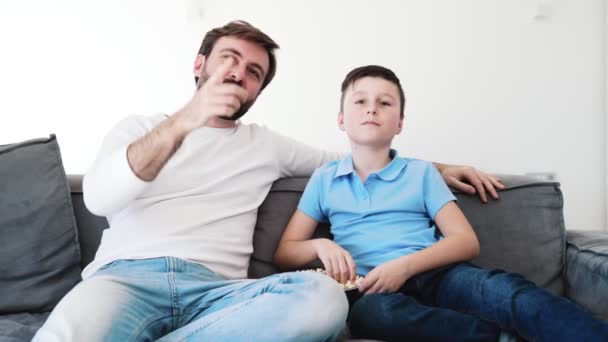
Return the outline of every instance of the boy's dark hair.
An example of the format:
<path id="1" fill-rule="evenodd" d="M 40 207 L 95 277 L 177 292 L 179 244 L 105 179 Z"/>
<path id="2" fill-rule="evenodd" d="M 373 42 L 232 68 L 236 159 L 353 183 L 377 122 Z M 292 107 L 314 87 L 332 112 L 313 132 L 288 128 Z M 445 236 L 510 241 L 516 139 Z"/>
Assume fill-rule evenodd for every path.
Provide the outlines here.
<path id="1" fill-rule="evenodd" d="M 400 115 L 402 119 L 404 117 L 405 97 L 404 92 L 399 79 L 392 70 L 378 65 L 369 65 L 356 68 L 349 72 L 342 83 L 341 88 L 341 94 L 340 111 L 343 111 L 346 89 L 360 79 L 367 77 L 376 77 L 381 78 L 394 84 L 398 87 L 400 99 Z"/>
<path id="2" fill-rule="evenodd" d="M 208 58 L 217 40 L 222 37 L 229 36 L 243 39 L 259 45 L 267 51 L 269 60 L 269 67 L 262 84 L 261 89 L 265 88 L 273 78 L 276 72 L 276 62 L 275 51 L 280 46 L 275 42 L 266 34 L 257 28 L 245 21 L 241 20 L 232 21 L 225 25 L 208 31 L 203 40 L 198 53 Z M 195 76 L 195 83 L 198 83 L 199 78 Z"/>

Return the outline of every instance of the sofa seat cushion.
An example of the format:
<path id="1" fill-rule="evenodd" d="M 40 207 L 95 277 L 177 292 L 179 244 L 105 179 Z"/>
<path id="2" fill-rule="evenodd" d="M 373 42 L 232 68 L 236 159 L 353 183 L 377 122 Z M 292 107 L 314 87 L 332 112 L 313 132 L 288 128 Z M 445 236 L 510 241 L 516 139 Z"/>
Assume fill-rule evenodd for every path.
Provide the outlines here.
<path id="1" fill-rule="evenodd" d="M 49 138 L 32 140 L 10 145 L 0 146 L 0 261 L 0 314 L 9 314 L 26 312 L 37 313 L 50 311 L 69 290 L 81 280 L 80 253 L 77 231 L 69 189 L 61 158 L 58 144 L 54 135 Z"/>
<path id="2" fill-rule="evenodd" d="M 34 314 L 30 313 L 25 313 L 5 315 L 0 315 L 0 341 L 5 342 L 17 342 L 30 341 L 36 332 L 46 320 L 50 313 L 38 313 Z"/>
<path id="3" fill-rule="evenodd" d="M 567 231 L 567 237 L 568 241 L 566 274 L 567 284 L 566 292 L 567 296 L 585 307 L 593 313 L 608 320 L 608 233 L 597 231 Z"/>

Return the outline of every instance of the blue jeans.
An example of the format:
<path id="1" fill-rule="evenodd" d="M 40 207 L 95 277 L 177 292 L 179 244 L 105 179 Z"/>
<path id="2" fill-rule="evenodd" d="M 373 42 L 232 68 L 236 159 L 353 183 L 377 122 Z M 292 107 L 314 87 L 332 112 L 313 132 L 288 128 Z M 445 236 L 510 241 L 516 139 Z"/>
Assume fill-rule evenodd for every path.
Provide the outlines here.
<path id="1" fill-rule="evenodd" d="M 141 260 L 120 260 L 103 267 L 90 278 L 80 283 L 61 300 L 45 323 L 37 333 L 33 341 L 254 341 L 321 341 L 334 340 L 345 325 L 348 308 L 345 295 L 338 283 L 328 277 L 310 272 L 284 273 L 257 280 L 226 280 L 201 265 L 170 257 Z"/>
<path id="2" fill-rule="evenodd" d="M 578 305 L 562 297 L 557 296 L 514 273 L 479 268 L 468 263 L 449 266 L 423 273 L 412 278 L 396 293 L 364 295 L 352 305 L 349 320 L 351 331 L 355 337 L 372 338 L 390 341 L 400 341 L 408 339 L 419 341 L 497 341 L 501 330 L 513 332 L 531 341 L 608 341 L 608 323 L 594 318 Z"/>

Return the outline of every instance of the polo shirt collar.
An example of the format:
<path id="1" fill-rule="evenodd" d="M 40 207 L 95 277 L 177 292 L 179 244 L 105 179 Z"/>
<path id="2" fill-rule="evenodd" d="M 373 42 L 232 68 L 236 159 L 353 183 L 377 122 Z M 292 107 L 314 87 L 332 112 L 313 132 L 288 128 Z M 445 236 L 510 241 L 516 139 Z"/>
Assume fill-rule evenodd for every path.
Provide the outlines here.
<path id="1" fill-rule="evenodd" d="M 372 173 L 377 175 L 381 179 L 385 181 L 391 181 L 397 178 L 400 173 L 406 165 L 406 161 L 398 156 L 397 150 L 391 149 L 389 154 L 392 160 L 389 164 L 382 169 L 377 172 Z M 353 173 L 354 171 L 353 163 L 352 158 L 352 154 L 349 154 L 340 161 L 338 165 L 336 173 L 334 177 L 335 178 Z"/>
<path id="2" fill-rule="evenodd" d="M 346 156 L 339 162 L 336 173 L 334 177 L 335 178 L 353 173 L 354 171 L 353 163 L 352 158 L 352 154 L 349 154 Z"/>

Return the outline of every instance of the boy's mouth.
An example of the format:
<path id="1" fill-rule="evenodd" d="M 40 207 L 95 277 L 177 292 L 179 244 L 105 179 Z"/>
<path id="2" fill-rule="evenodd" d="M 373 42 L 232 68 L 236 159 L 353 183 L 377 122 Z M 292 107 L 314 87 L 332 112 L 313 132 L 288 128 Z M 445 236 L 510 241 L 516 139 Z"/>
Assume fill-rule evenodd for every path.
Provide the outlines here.
<path id="1" fill-rule="evenodd" d="M 363 125 L 369 125 L 380 126 L 380 124 L 376 122 L 372 121 L 366 121 L 361 124 Z"/>

